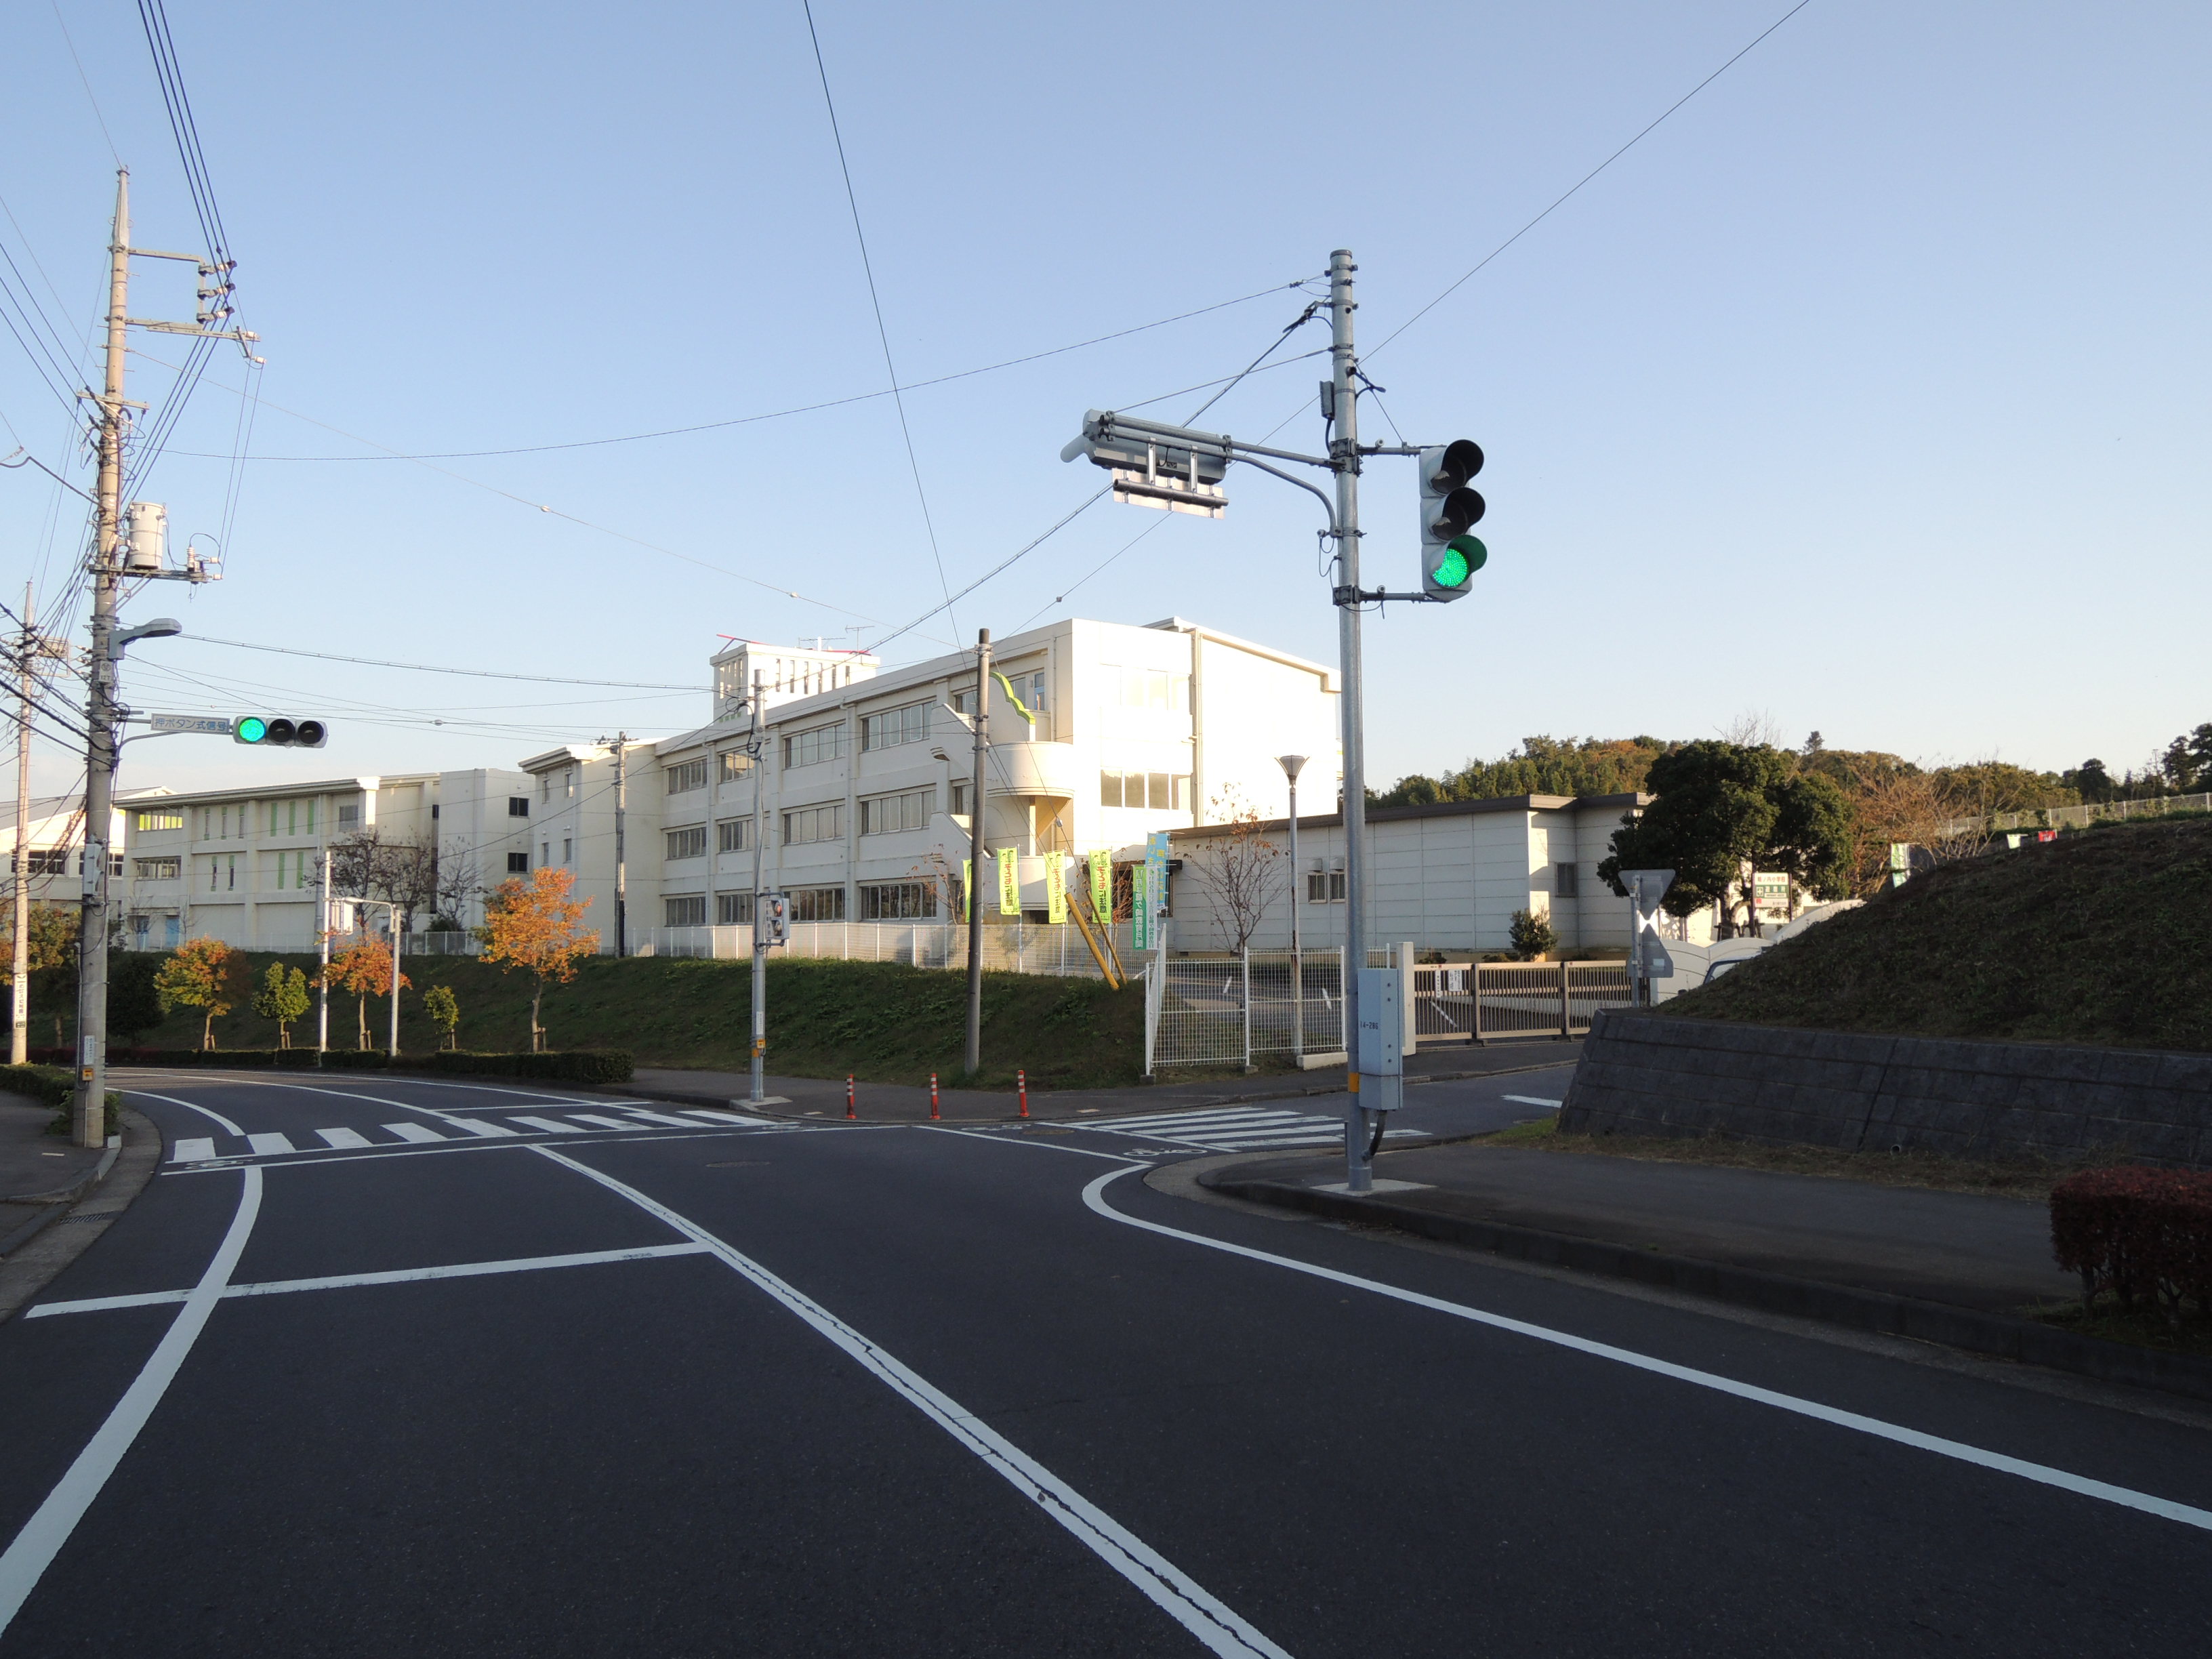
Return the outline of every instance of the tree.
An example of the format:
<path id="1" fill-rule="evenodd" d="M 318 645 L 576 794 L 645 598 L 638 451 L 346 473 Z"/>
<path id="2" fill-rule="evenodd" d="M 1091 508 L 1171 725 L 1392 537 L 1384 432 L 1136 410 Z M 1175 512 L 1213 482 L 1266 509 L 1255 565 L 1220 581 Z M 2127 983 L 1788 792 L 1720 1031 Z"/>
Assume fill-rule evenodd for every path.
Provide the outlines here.
<path id="1" fill-rule="evenodd" d="M 306 1013 L 311 1003 L 307 977 L 301 969 L 273 961 L 268 967 L 262 988 L 255 994 L 251 1005 L 254 1014 L 277 1024 L 280 1048 L 289 1048 L 289 1024 Z"/>
<path id="2" fill-rule="evenodd" d="M 2162 753 L 2160 769 L 2171 788 L 2179 794 L 2212 789 L 2212 723 L 2200 724 L 2190 732 L 2177 736 Z"/>
<path id="3" fill-rule="evenodd" d="M 1221 833 L 1193 842 L 1185 869 L 1211 902 L 1215 926 L 1231 952 L 1243 951 L 1278 896 L 1288 886 L 1290 875 L 1283 849 L 1261 832 L 1259 813 L 1233 788 L 1214 797 L 1210 815 Z"/>
<path id="4" fill-rule="evenodd" d="M 64 1012 L 73 1009 L 76 997 L 77 939 L 82 913 L 77 908 L 38 903 L 29 908 L 27 933 L 30 980 L 28 1005 L 47 1008 L 55 1022 L 55 1047 L 62 1047 Z M 12 906 L 0 907 L 0 982 L 13 986 L 14 925 Z"/>
<path id="5" fill-rule="evenodd" d="M 2080 767 L 2067 771 L 2063 775 L 2063 784 L 2077 792 L 2081 801 L 2094 804 L 2109 802 L 2117 797 L 2118 791 L 2104 763 L 2100 759 L 2093 757 L 2083 762 Z"/>
<path id="6" fill-rule="evenodd" d="M 1525 908 L 1514 912 L 1510 920 L 1510 939 L 1516 957 L 1525 962 L 1537 961 L 1558 946 L 1558 939 L 1546 915 Z"/>
<path id="7" fill-rule="evenodd" d="M 417 912 L 459 914 L 479 890 L 477 860 L 465 847 L 442 859 L 436 842 L 385 835 L 380 829 L 370 829 L 333 841 L 329 849 L 331 889 L 335 894 L 391 902 L 398 907 L 398 927 L 410 932 Z"/>
<path id="8" fill-rule="evenodd" d="M 574 875 L 570 871 L 540 867 L 526 878 L 508 878 L 486 897 L 484 926 L 477 930 L 483 959 L 500 965 L 503 971 L 523 970 L 534 980 L 531 1012 L 532 1052 L 543 1051 L 544 1034 L 541 1021 L 542 997 L 548 982 L 567 983 L 575 977 L 578 959 L 598 951 L 599 933 L 579 926 L 591 902 L 573 900 Z"/>
<path id="9" fill-rule="evenodd" d="M 108 961 L 106 1028 L 111 1039 L 128 1039 L 159 1026 L 166 1014 L 155 984 L 162 961 L 155 955 L 146 951 L 111 951 Z"/>
<path id="10" fill-rule="evenodd" d="M 228 1013 L 238 997 L 237 978 L 243 963 L 242 955 L 221 940 L 205 938 L 186 941 L 167 957 L 155 975 L 155 986 L 165 1013 L 179 1006 L 202 1009 L 204 1012 L 203 1049 L 213 1049 L 212 1021 Z"/>
<path id="11" fill-rule="evenodd" d="M 1576 796 L 1627 793 L 1643 788 L 1651 763 L 1673 745 L 1649 735 L 1613 739 L 1589 738 L 1561 739 L 1537 734 L 1526 738 L 1501 761 L 1471 760 L 1440 780 L 1417 774 L 1403 778 L 1389 792 L 1370 797 L 1370 805 L 1389 806 L 1498 798 L 1532 793 Z"/>
<path id="12" fill-rule="evenodd" d="M 1648 780 L 1657 799 L 1640 813 L 1627 813 L 1612 839 L 1613 854 L 1598 866 L 1598 873 L 1618 894 L 1627 895 L 1620 873 L 1625 868 L 1670 868 L 1677 873 L 1662 904 L 1669 913 L 1684 917 L 1708 903 L 1729 905 L 1732 889 L 1741 888 L 1749 904 L 1757 869 L 1784 872 L 1822 896 L 1841 897 L 1849 891 L 1850 804 L 1830 777 L 1798 769 L 1795 757 L 1770 747 L 1701 739 L 1655 759 Z"/>
<path id="13" fill-rule="evenodd" d="M 365 940 L 333 957 L 324 970 L 319 983 L 356 994 L 357 1001 L 357 1047 L 365 1051 L 371 1047 L 366 1019 L 366 1000 L 370 997 L 392 995 L 392 961 L 389 947 Z M 404 971 L 399 976 L 398 989 L 413 988 Z"/>
<path id="14" fill-rule="evenodd" d="M 443 1046 L 447 1048 L 457 1048 L 457 1030 L 459 1016 L 457 999 L 450 986 L 431 986 L 425 993 L 422 1000 L 423 1012 L 443 1033 Z"/>

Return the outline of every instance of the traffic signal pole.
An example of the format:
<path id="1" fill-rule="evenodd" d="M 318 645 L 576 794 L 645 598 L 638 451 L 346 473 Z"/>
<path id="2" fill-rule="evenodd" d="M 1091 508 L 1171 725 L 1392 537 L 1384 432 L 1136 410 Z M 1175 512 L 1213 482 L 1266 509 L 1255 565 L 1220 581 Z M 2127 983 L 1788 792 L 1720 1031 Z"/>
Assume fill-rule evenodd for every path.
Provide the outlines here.
<path id="1" fill-rule="evenodd" d="M 1334 526 L 1338 572 L 1334 597 L 1340 616 L 1346 892 L 1346 968 L 1342 994 L 1350 1099 L 1346 1115 L 1346 1190 L 1356 1193 L 1371 1190 L 1370 1114 L 1360 1103 L 1358 1058 L 1359 970 L 1366 966 L 1367 912 L 1364 768 L 1364 726 L 1358 496 L 1360 459 L 1358 440 L 1352 255 L 1347 249 L 1333 252 L 1329 265 L 1332 378 L 1334 422 L 1328 450 L 1335 475 Z"/>

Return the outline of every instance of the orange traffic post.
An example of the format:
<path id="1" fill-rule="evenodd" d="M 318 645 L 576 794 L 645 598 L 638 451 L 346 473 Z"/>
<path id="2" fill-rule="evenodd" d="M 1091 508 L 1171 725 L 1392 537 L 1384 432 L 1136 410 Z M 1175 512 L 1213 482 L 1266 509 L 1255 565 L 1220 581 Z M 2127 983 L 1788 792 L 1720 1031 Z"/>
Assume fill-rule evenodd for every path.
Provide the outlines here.
<path id="1" fill-rule="evenodd" d="M 848 1103 L 847 1119 L 851 1120 L 856 1119 L 854 1077 L 853 1073 L 848 1076 Z"/>
<path id="2" fill-rule="evenodd" d="M 933 1120 L 938 1120 L 940 1116 L 938 1073 L 932 1073 L 930 1076 L 930 1115 Z"/>
<path id="3" fill-rule="evenodd" d="M 1026 1084 L 1025 1069 L 1018 1069 L 1018 1086 L 1019 1103 L 1019 1116 L 1026 1120 L 1030 1115 Z"/>

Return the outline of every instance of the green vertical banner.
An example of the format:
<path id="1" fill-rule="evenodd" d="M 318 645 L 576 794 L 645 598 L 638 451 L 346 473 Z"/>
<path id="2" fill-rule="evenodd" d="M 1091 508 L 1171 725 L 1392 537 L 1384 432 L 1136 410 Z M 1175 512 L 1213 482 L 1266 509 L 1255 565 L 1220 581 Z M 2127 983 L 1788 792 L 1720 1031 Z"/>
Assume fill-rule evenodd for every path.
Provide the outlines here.
<path id="1" fill-rule="evenodd" d="M 1054 851 L 1046 855 L 1045 866 L 1048 916 L 1048 922 L 1056 925 L 1065 924 L 1067 917 L 1065 871 L 1066 855 Z"/>
<path id="2" fill-rule="evenodd" d="M 1156 918 L 1166 915 L 1169 893 L 1167 865 L 1170 848 L 1168 832 L 1157 830 L 1147 836 L 1146 867 L 1147 877 L 1146 889 L 1149 905 Z M 1160 924 L 1156 919 L 1152 943 L 1158 945 L 1165 944 Z"/>
<path id="3" fill-rule="evenodd" d="M 1103 923 L 1110 925 L 1113 916 L 1112 867 L 1110 850 L 1101 848 L 1089 854 L 1089 876 L 1091 907 L 1094 917 Z"/>
<path id="4" fill-rule="evenodd" d="M 969 908 L 973 890 L 974 880 L 972 860 L 963 860 L 962 864 L 962 884 L 960 896 L 960 920 L 964 923 L 969 918 Z"/>
<path id="5" fill-rule="evenodd" d="M 1019 888 L 1016 849 L 1008 846 L 997 850 L 1000 914 L 1006 915 L 1020 915 Z"/>
<path id="6" fill-rule="evenodd" d="M 1140 952 L 1152 947 L 1153 942 L 1152 927 L 1152 907 L 1148 898 L 1149 870 L 1146 865 L 1133 865 L 1130 868 L 1132 895 L 1132 947 Z"/>

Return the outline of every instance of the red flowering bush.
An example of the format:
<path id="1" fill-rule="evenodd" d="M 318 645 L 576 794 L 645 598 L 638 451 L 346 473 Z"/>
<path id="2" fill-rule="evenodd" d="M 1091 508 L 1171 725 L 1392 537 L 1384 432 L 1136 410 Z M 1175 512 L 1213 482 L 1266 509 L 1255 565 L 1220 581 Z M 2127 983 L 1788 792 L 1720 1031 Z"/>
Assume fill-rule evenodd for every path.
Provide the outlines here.
<path id="1" fill-rule="evenodd" d="M 2172 1318 L 2179 1318 L 2186 1303 L 2194 1302 L 2200 1312 L 2212 1316 L 2212 1172 L 2126 1167 L 2086 1171 L 2058 1183 L 2050 1197 L 2053 1247 L 2059 1267 L 2082 1275 L 2086 1306 L 2102 1291 L 2112 1291 L 2124 1308 L 2132 1308 L 2138 1297 L 2154 1297 Z"/>

